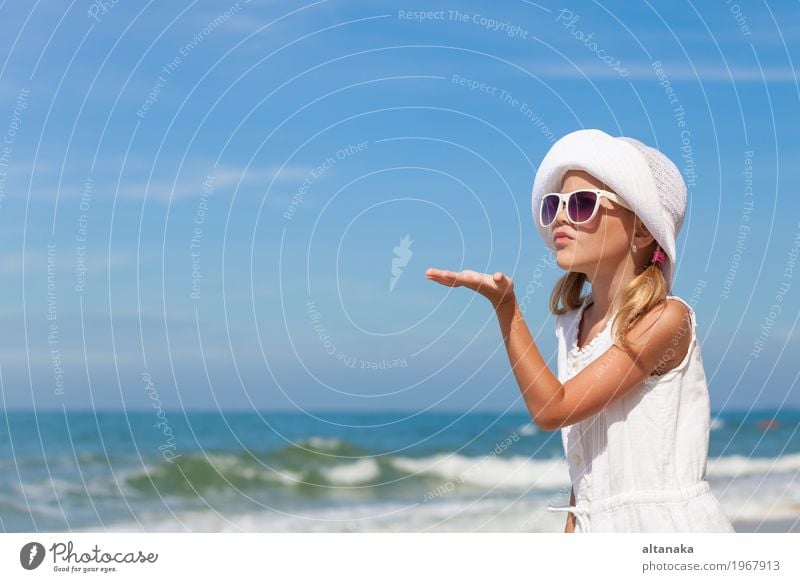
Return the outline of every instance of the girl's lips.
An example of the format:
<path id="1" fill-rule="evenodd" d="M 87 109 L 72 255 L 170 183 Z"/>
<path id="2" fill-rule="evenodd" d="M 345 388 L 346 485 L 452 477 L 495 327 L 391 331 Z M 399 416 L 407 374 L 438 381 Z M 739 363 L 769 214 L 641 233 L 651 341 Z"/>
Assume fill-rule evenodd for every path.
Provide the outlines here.
<path id="1" fill-rule="evenodd" d="M 559 245 L 561 243 L 565 244 L 574 239 L 572 239 L 566 236 L 559 236 L 554 238 L 554 243 L 555 245 Z"/>
<path id="2" fill-rule="evenodd" d="M 574 238 L 566 231 L 564 230 L 560 230 L 553 233 L 553 239 L 554 241 L 559 238 L 563 238 L 572 239 Z"/>

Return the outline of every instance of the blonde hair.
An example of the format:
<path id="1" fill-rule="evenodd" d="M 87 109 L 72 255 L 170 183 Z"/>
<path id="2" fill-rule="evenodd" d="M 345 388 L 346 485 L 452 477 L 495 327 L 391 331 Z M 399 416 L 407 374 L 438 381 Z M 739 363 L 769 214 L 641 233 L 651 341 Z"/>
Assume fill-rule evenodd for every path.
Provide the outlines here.
<path id="1" fill-rule="evenodd" d="M 627 352 L 632 345 L 626 337 L 631 327 L 643 316 L 662 303 L 666 301 L 667 283 L 659 264 L 651 263 L 624 288 L 617 299 L 619 307 L 612 323 L 612 339 L 614 344 Z M 551 292 L 550 301 L 550 310 L 555 316 L 580 307 L 586 296 L 581 295 L 587 277 L 585 273 L 569 271 L 560 278 Z M 657 244 L 653 251 L 660 248 Z"/>

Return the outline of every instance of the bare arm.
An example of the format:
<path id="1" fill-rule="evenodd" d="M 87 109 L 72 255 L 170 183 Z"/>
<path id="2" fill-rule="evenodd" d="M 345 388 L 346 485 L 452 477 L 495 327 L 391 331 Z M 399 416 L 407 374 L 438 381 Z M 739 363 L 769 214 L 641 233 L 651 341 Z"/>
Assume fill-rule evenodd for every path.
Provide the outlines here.
<path id="1" fill-rule="evenodd" d="M 496 313 L 510 363 L 530 416 L 541 429 L 550 430 L 544 419 L 550 417 L 553 406 L 562 399 L 563 385 L 548 367 L 529 331 L 519 307 L 516 297 L 512 295 L 511 299 L 496 306 Z"/>
<path id="2" fill-rule="evenodd" d="M 576 423 L 597 413 L 635 388 L 663 362 L 675 356 L 676 341 L 691 322 L 687 309 L 678 302 L 668 301 L 664 309 L 656 309 L 639 319 L 628 332 L 627 337 L 635 346 L 627 352 L 614 345 L 563 384 L 547 366 L 526 325 L 513 289 L 513 280 L 499 272 L 490 275 L 467 270 L 458 273 L 429 268 L 426 273 L 428 278 L 448 286 L 465 286 L 486 296 L 494 307 L 512 368 L 530 416 L 541 429 L 551 431 Z"/>
<path id="3" fill-rule="evenodd" d="M 496 312 L 512 367 L 530 414 L 538 426 L 544 430 L 557 430 L 593 416 L 633 390 L 665 361 L 682 359 L 681 355 L 687 352 L 691 335 L 684 332 L 692 326 L 689 312 L 680 302 L 669 299 L 663 309 L 655 309 L 633 324 L 626 337 L 634 344 L 629 351 L 613 345 L 574 376 L 562 384 L 548 369 L 525 323 L 516 298 L 510 299 L 497 305 Z"/>

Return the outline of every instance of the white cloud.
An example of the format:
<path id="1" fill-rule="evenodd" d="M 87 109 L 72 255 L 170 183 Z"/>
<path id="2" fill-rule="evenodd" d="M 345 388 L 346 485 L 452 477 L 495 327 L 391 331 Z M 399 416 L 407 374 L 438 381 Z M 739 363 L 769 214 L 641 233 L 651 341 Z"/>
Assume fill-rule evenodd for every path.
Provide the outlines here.
<path id="1" fill-rule="evenodd" d="M 172 203 L 190 199 L 199 199 L 203 192 L 203 183 L 209 175 L 213 176 L 212 186 L 214 194 L 240 187 L 243 191 L 263 194 L 270 183 L 274 181 L 273 187 L 278 184 L 282 185 L 302 182 L 313 168 L 301 166 L 270 166 L 264 167 L 252 166 L 248 168 L 232 166 L 220 166 L 214 169 L 209 166 L 181 170 L 181 176 L 168 178 L 159 177 L 147 182 L 148 166 L 144 162 L 133 160 L 126 163 L 125 172 L 132 166 L 141 170 L 138 179 L 125 178 L 116 193 L 120 200 L 143 200 L 146 193 L 148 201 L 166 204 L 172 199 Z M 40 184 L 43 180 L 35 177 L 30 191 L 19 189 L 17 196 L 40 200 L 55 200 L 57 189 L 60 203 L 80 198 L 85 189 L 85 178 L 64 177 L 59 190 L 56 184 L 60 170 L 52 164 L 38 163 L 35 171 L 39 178 L 44 177 L 53 184 L 49 186 Z M 100 175 L 94 173 L 93 199 L 113 200 L 118 174 Z M 9 169 L 9 177 L 14 176 L 17 181 L 25 180 L 25 187 L 29 176 L 33 169 L 31 165 L 16 165 Z"/>
<path id="2" fill-rule="evenodd" d="M 46 250 L 39 248 L 27 250 L 24 255 L 20 252 L 7 252 L 0 255 L 0 274 L 13 275 L 21 274 L 24 263 L 27 273 L 38 272 L 44 277 L 47 271 L 48 255 Z M 135 262 L 136 256 L 132 253 L 126 253 L 112 252 L 110 257 L 105 253 L 100 254 L 96 253 L 87 254 L 85 264 L 88 272 L 96 272 L 105 271 L 110 267 L 115 267 Z M 60 273 L 74 273 L 76 268 L 76 250 L 73 246 L 65 249 L 63 245 L 56 248 L 55 263 L 56 271 Z"/>
<path id="3" fill-rule="evenodd" d="M 721 61 L 719 64 L 695 63 L 694 68 L 687 62 L 675 63 L 662 62 L 662 68 L 670 82 L 680 81 L 723 82 L 794 82 L 800 77 L 800 73 L 789 67 L 764 67 L 762 71 L 756 66 L 731 65 L 729 71 Z M 527 65 L 527 70 L 537 76 L 549 78 L 581 79 L 585 76 L 592 80 L 602 79 L 635 80 L 648 80 L 657 81 L 656 75 L 650 63 L 621 63 L 630 73 L 626 76 L 622 76 L 615 70 L 601 62 L 577 62 L 573 65 L 565 61 L 558 62 L 534 63 Z"/>
<path id="4" fill-rule="evenodd" d="M 271 166 L 263 168 L 255 167 L 248 168 L 229 166 L 221 166 L 206 172 L 192 172 L 193 180 L 152 180 L 148 186 L 146 182 L 120 186 L 119 197 L 130 199 L 143 199 L 146 191 L 148 200 L 164 203 L 180 201 L 189 198 L 199 199 L 203 192 L 203 185 L 207 176 L 213 176 L 213 180 L 209 182 L 215 194 L 221 190 L 231 190 L 235 188 L 245 188 L 249 191 L 255 186 L 259 192 L 264 192 L 270 183 L 281 184 L 302 181 L 308 175 L 310 168 L 295 166 Z"/>

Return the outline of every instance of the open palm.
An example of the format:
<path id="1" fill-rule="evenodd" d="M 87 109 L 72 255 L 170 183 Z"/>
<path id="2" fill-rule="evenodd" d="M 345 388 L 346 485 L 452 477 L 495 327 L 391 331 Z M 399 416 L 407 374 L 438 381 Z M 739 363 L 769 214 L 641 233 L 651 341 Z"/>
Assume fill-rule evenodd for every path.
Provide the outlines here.
<path id="1" fill-rule="evenodd" d="M 465 286 L 485 296 L 492 304 L 496 308 L 513 298 L 513 280 L 499 271 L 492 275 L 471 270 L 463 270 L 459 272 L 430 268 L 426 270 L 426 278 L 447 286 L 454 287 Z"/>

